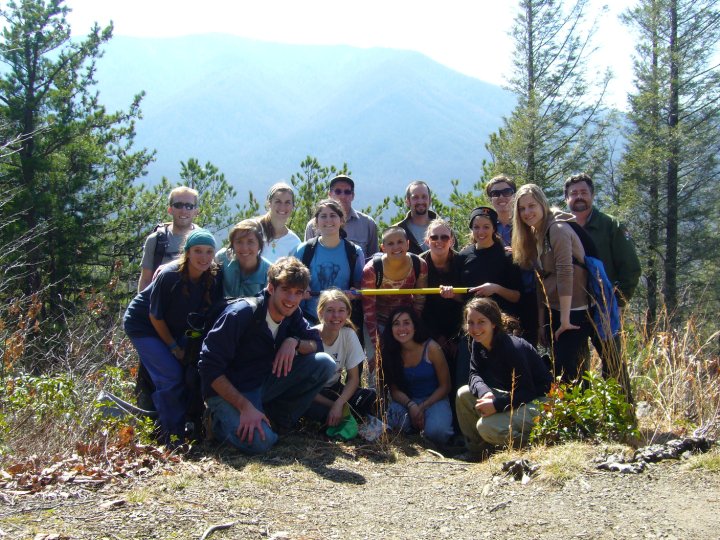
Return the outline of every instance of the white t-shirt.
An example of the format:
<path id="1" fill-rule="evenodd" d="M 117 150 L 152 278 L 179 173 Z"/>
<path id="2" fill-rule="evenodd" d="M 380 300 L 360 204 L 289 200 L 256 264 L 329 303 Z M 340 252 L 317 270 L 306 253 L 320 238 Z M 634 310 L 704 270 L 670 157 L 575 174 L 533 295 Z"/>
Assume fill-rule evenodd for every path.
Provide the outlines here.
<path id="1" fill-rule="evenodd" d="M 286 235 L 274 240 L 269 240 L 265 239 L 264 246 L 262 253 L 262 257 L 273 263 L 281 257 L 290 255 L 294 250 L 296 246 L 300 244 L 300 239 L 293 231 L 289 230 Z"/>
<path id="2" fill-rule="evenodd" d="M 328 345 L 323 342 L 324 352 L 330 355 L 336 361 L 336 371 L 325 384 L 325 387 L 331 387 L 340 379 L 343 369 L 348 370 L 361 364 L 365 357 L 365 355 L 358 338 L 355 332 L 350 327 L 343 327 L 340 331 L 338 337 L 332 345 Z M 321 325 L 313 327 L 319 330 Z"/>
<path id="3" fill-rule="evenodd" d="M 267 312 L 266 317 L 266 322 L 273 338 L 274 339 L 276 338 L 278 331 L 279 327 L 281 323 L 276 323 L 272 318 L 269 312 Z"/>

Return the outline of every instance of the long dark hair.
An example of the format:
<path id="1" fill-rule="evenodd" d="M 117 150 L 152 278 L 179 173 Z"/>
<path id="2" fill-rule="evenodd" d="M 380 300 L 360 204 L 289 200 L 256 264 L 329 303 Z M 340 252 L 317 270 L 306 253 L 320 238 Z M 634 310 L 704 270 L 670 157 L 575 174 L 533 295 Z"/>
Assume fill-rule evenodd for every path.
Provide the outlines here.
<path id="1" fill-rule="evenodd" d="M 411 306 L 401 306 L 394 309 L 390 314 L 381 337 L 382 371 L 383 383 L 389 387 L 393 384 L 402 389 L 404 384 L 403 368 L 401 354 L 401 345 L 394 337 L 392 331 L 392 324 L 397 317 L 404 313 L 408 314 L 414 326 L 414 330 L 413 341 L 419 344 L 425 343 L 429 337 L 421 320 Z"/>

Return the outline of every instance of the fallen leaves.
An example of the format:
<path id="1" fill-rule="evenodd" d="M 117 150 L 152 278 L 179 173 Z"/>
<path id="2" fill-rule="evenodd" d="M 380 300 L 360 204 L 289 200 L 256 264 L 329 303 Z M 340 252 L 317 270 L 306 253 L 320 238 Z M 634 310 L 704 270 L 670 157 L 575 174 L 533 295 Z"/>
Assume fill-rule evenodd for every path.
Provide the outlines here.
<path id="1" fill-rule="evenodd" d="M 128 478 L 144 476 L 154 470 L 180 461 L 180 457 L 161 447 L 133 443 L 132 427 L 128 432 L 120 435 L 118 444 L 112 446 L 78 443 L 73 454 L 68 457 L 55 456 L 49 465 L 43 463 L 39 456 L 32 456 L 23 461 L 12 464 L 0 470 L 0 489 L 11 495 L 34 494 L 50 486 L 69 484 L 91 486 L 99 486 L 120 478 Z"/>

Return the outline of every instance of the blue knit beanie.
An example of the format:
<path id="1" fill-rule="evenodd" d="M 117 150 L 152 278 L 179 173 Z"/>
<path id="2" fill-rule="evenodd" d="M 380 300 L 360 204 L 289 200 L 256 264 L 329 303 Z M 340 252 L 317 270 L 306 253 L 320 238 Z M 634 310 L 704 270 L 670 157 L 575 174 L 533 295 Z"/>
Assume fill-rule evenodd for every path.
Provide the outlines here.
<path id="1" fill-rule="evenodd" d="M 184 251 L 187 252 L 192 246 L 199 245 L 207 245 L 216 248 L 215 240 L 213 235 L 205 229 L 199 228 L 194 230 L 187 236 L 184 247 Z"/>

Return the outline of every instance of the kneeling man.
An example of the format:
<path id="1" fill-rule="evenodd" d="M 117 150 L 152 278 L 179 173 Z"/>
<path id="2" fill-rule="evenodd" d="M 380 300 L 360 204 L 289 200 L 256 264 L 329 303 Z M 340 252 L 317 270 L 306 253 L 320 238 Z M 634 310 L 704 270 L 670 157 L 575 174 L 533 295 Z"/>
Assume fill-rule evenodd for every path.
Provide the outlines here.
<path id="1" fill-rule="evenodd" d="M 228 306 L 208 334 L 203 344 L 199 362 L 204 397 L 211 414 L 213 431 L 217 438 L 227 441 L 246 453 L 262 453 L 268 451 L 277 441 L 277 428 L 286 429 L 292 427 L 307 409 L 314 397 L 334 373 L 336 366 L 331 357 L 322 352 L 322 343 L 318 331 L 311 328 L 298 308 L 310 279 L 309 271 L 300 261 L 292 257 L 282 257 L 268 269 L 268 286 L 258 297 L 242 300 Z"/>

